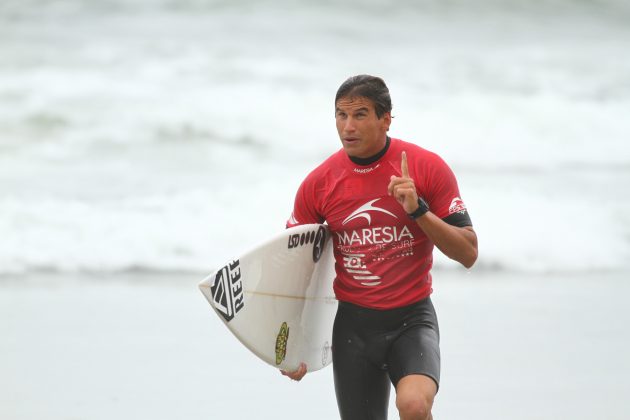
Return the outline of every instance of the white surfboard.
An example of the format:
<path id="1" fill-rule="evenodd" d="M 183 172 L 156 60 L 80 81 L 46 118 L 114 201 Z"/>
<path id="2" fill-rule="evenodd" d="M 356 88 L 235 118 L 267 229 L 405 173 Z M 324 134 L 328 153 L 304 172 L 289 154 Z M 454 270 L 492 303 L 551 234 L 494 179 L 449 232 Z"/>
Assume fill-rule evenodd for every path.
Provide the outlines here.
<path id="1" fill-rule="evenodd" d="M 315 371 L 328 365 L 331 361 L 332 326 L 337 307 L 332 285 L 335 276 L 330 233 L 326 225 L 310 224 L 287 229 L 268 241 L 226 264 L 203 280 L 199 285 L 201 291 L 229 330 L 249 349 L 261 359 L 272 366 L 291 371 L 297 369 L 301 361 L 305 362 L 309 371 Z"/>

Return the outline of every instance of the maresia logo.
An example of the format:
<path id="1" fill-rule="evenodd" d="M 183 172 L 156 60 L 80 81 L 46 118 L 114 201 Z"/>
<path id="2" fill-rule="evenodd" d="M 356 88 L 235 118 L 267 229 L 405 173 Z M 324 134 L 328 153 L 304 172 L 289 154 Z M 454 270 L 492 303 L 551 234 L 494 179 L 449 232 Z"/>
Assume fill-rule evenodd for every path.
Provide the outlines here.
<path id="1" fill-rule="evenodd" d="M 244 298 L 239 260 L 235 260 L 222 268 L 216 273 L 214 281 L 211 287 L 211 291 L 215 309 L 227 322 L 231 321 L 234 317 L 244 306 Z"/>
<path id="2" fill-rule="evenodd" d="M 342 225 L 346 225 L 349 222 L 358 218 L 364 218 L 368 223 L 368 225 L 371 225 L 371 216 L 370 212 L 379 212 L 384 213 L 393 217 L 397 219 L 397 216 L 385 209 L 378 207 L 372 205 L 377 201 L 381 199 L 379 198 L 370 201 L 361 206 L 351 213 L 342 223 Z"/>

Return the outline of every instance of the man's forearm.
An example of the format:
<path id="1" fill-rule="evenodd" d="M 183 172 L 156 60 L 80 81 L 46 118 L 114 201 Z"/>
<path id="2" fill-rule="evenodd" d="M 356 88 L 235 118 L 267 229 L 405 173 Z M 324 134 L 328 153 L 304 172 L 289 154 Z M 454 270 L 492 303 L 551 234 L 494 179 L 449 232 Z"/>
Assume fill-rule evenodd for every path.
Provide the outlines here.
<path id="1" fill-rule="evenodd" d="M 416 222 L 438 249 L 448 257 L 456 261 L 469 268 L 475 263 L 478 254 L 477 237 L 472 227 L 459 227 L 448 224 L 431 212 L 427 212 L 426 214 L 416 219 Z"/>

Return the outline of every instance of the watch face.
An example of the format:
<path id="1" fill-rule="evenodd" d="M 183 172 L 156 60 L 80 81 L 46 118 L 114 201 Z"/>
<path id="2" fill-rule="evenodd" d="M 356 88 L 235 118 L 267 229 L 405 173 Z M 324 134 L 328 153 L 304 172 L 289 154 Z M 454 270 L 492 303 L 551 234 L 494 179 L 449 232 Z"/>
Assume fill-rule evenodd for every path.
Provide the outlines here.
<path id="1" fill-rule="evenodd" d="M 414 220 L 423 215 L 430 210 L 426 202 L 420 197 L 418 199 L 418 203 L 419 207 L 413 212 L 408 214 L 410 218 L 414 219 Z"/>

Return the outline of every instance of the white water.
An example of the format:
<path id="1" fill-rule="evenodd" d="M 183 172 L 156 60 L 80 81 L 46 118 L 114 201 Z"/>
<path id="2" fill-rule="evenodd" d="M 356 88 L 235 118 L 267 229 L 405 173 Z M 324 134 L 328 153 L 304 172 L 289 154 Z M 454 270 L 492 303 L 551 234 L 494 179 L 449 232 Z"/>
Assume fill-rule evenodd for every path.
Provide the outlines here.
<path id="1" fill-rule="evenodd" d="M 0 275 L 46 271 L 73 272 L 113 272 L 133 270 L 206 271 L 285 226 L 297 186 L 309 170 L 339 147 L 332 116 L 332 101 L 338 85 L 352 73 L 376 73 L 387 81 L 393 97 L 395 119 L 390 135 L 415 142 L 442 155 L 454 168 L 480 238 L 479 268 L 542 272 L 630 270 L 630 6 L 614 1 L 478 2 L 474 9 L 465 2 L 402 2 L 394 9 L 377 0 L 337 6 L 333 3 L 287 2 L 111 1 L 10 1 L 0 4 Z M 449 268 L 453 264 L 438 257 L 437 266 Z"/>

